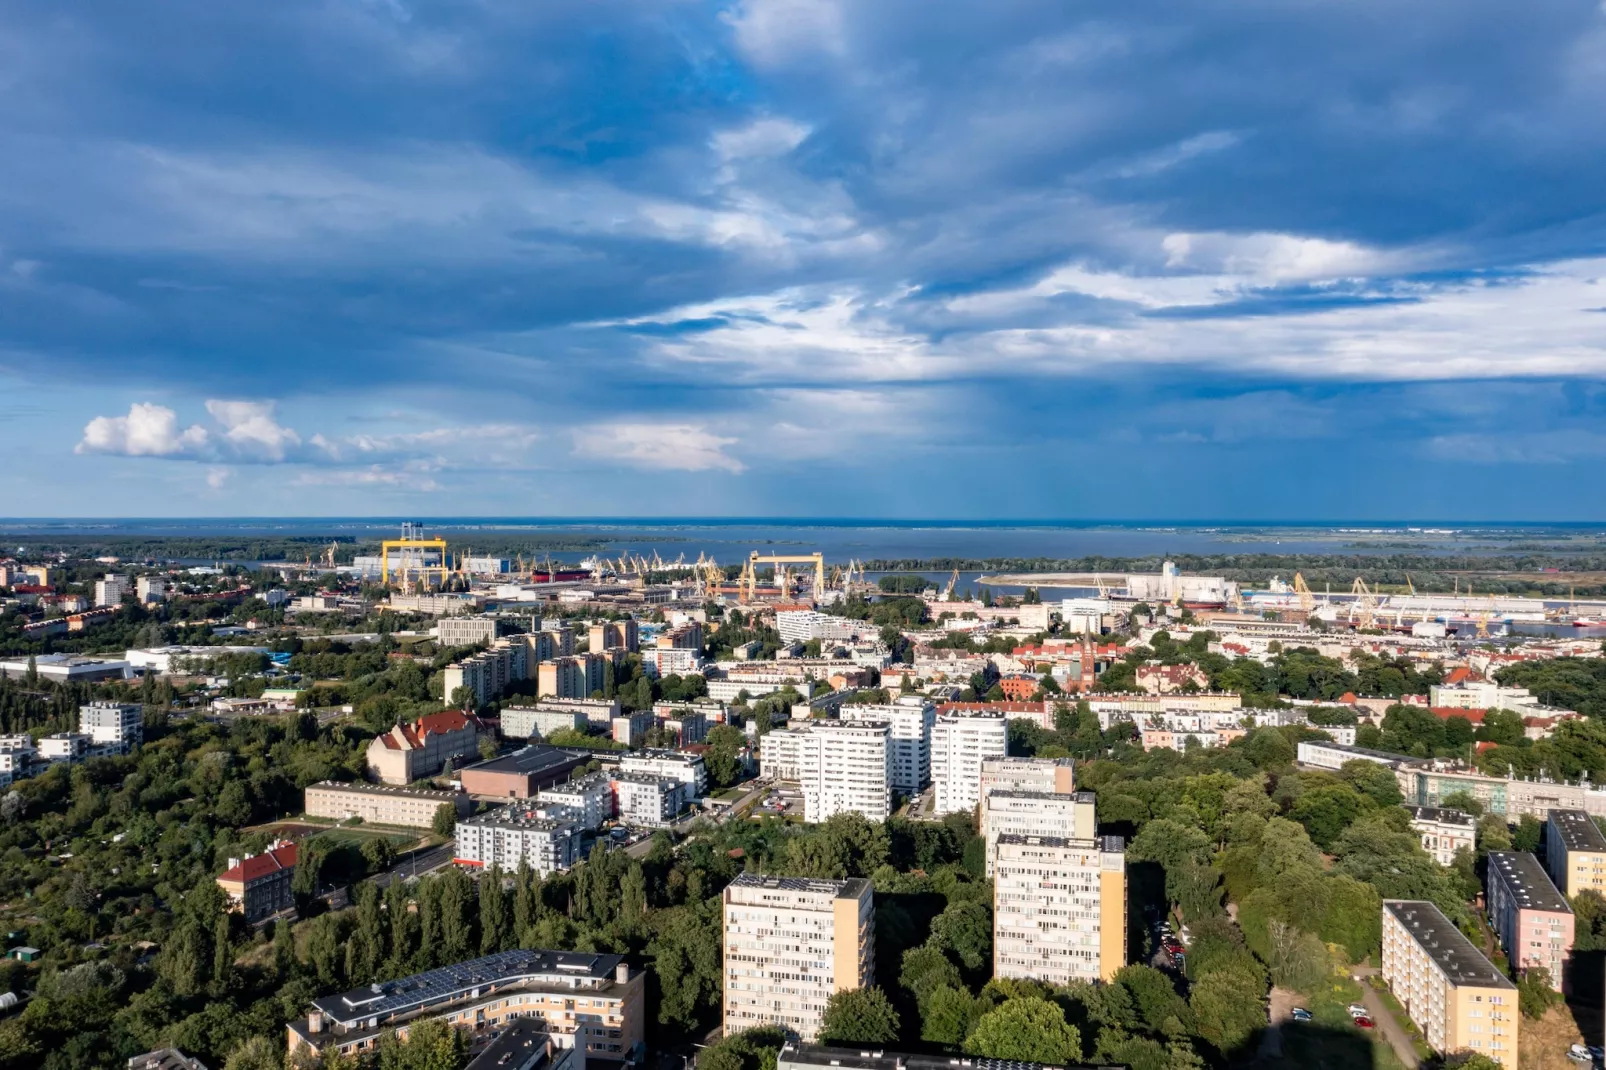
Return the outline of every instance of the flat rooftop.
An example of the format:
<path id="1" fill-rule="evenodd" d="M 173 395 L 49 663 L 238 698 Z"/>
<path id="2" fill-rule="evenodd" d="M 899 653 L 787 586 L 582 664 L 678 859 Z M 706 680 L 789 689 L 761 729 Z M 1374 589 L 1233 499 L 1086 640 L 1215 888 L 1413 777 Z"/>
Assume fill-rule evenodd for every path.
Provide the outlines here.
<path id="1" fill-rule="evenodd" d="M 1384 908 L 1401 924 L 1414 940 L 1433 960 L 1454 986 L 1515 989 L 1515 985 L 1500 971 L 1447 919 L 1436 905 L 1428 901 L 1390 900 L 1384 902 Z"/>
<path id="2" fill-rule="evenodd" d="M 1488 877 L 1490 881 L 1499 879 L 1511 893 L 1519 908 L 1571 914 L 1571 908 L 1552 882 L 1535 856 L 1527 852 L 1495 851 L 1487 855 Z"/>
<path id="3" fill-rule="evenodd" d="M 1096 798 L 1094 792 L 1083 790 L 1066 793 L 1009 789 L 1005 790 L 992 790 L 987 793 L 989 797 L 1010 798 L 1044 801 L 1063 801 L 1068 799 L 1078 804 L 1094 805 Z"/>
<path id="4" fill-rule="evenodd" d="M 1563 846 L 1569 851 L 1584 851 L 1606 853 L 1606 837 L 1588 814 L 1581 810 L 1551 810 L 1549 816 L 1551 828 L 1558 835 Z"/>
<path id="5" fill-rule="evenodd" d="M 443 801 L 455 800 L 462 793 L 451 791 L 432 789 L 416 789 L 408 787 L 378 784 L 364 781 L 350 782 L 322 781 L 309 786 L 307 790 L 319 790 L 415 798 L 439 799 Z"/>
<path id="6" fill-rule="evenodd" d="M 512 774 L 521 775 L 537 774 L 556 769 L 567 762 L 575 761 L 582 762 L 590 759 L 590 754 L 544 745 L 530 745 L 512 754 L 467 766 L 461 772 Z"/>
<path id="7" fill-rule="evenodd" d="M 909 1054 L 882 1050 L 861 1046 L 836 1048 L 818 1045 L 801 1045 L 788 1042 L 779 1053 L 778 1066 L 839 1067 L 848 1070 L 1055 1070 L 1037 1063 L 964 1056 Z M 1103 1064 L 1079 1064 L 1066 1064 L 1065 1070 L 1121 1070 L 1120 1067 Z"/>
<path id="8" fill-rule="evenodd" d="M 1124 853 L 1124 838 L 1120 836 L 1096 836 L 1089 839 L 1007 833 L 999 835 L 999 845 L 1041 846 L 1053 848 L 1084 849 L 1093 846 L 1106 853 Z"/>
<path id="9" fill-rule="evenodd" d="M 535 1055 L 539 1057 L 533 1065 L 537 1068 L 545 1067 L 552 1059 L 547 1051 L 549 1034 L 543 1023 L 529 1017 L 519 1017 L 499 1032 L 480 1054 L 468 1064 L 465 1070 L 502 1070 L 507 1066 L 522 1066 Z"/>
<path id="10" fill-rule="evenodd" d="M 1405 807 L 1414 820 L 1428 821 L 1441 824 L 1459 825 L 1472 829 L 1475 823 L 1473 816 L 1460 810 L 1409 805 Z M 1603 840 L 1602 850 L 1606 850 L 1606 840 Z"/>
<path id="11" fill-rule="evenodd" d="M 535 830 L 554 830 L 564 827 L 574 827 L 575 822 L 547 817 L 538 812 L 545 807 L 538 802 L 519 802 L 482 814 L 460 819 L 458 824 L 462 826 L 478 827 L 491 826 L 514 827 Z"/>
<path id="12" fill-rule="evenodd" d="M 577 987 L 579 982 L 592 982 L 583 989 L 593 991 L 613 984 L 617 966 L 624 960 L 618 955 L 546 950 L 514 950 L 474 959 L 312 1001 L 312 1005 L 340 1023 L 351 1023 L 364 1018 L 383 1018 L 439 1004 L 474 990 L 525 978 L 535 983 L 549 982 L 554 989 Z"/>
<path id="13" fill-rule="evenodd" d="M 832 895 L 837 898 L 859 899 L 870 886 L 870 882 L 863 878 L 852 878 L 844 880 L 768 876 L 748 873 L 742 873 L 728 887 L 763 890 L 780 890 L 810 892 Z"/>

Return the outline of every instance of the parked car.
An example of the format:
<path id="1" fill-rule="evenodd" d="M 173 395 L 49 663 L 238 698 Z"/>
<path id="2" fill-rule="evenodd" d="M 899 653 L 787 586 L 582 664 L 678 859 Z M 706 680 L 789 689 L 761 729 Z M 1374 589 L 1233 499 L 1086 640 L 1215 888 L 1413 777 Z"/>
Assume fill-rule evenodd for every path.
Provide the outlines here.
<path id="1" fill-rule="evenodd" d="M 1374 1022 L 1370 1017 L 1364 1016 L 1358 1016 L 1353 1019 L 1354 1023 L 1359 1027 L 1365 1029 L 1370 1029 L 1374 1028 Z"/>
<path id="2" fill-rule="evenodd" d="M 1351 1003 L 1346 1009 L 1352 1019 L 1357 1017 L 1368 1016 L 1369 1013 L 1366 1007 L 1360 1004 Z"/>
<path id="3" fill-rule="evenodd" d="M 1593 1063 L 1593 1057 L 1585 1045 L 1575 1043 L 1571 1045 L 1566 1054 L 1568 1058 L 1576 1062 L 1585 1063 Z"/>
<path id="4" fill-rule="evenodd" d="M 1291 1016 L 1293 1020 L 1301 1022 L 1308 1022 L 1313 1020 L 1313 1016 L 1309 1010 L 1301 1007 L 1296 1007 L 1291 1010 Z"/>

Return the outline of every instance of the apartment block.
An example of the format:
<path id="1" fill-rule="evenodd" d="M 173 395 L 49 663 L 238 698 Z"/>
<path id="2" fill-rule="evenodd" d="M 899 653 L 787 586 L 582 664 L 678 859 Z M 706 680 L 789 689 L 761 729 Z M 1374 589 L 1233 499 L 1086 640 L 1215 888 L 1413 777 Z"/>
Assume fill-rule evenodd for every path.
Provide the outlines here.
<path id="1" fill-rule="evenodd" d="M 600 771 L 540 790 L 537 799 L 543 807 L 562 807 L 582 829 L 594 831 L 614 816 L 614 795 L 610 775 Z"/>
<path id="2" fill-rule="evenodd" d="M 326 781 L 307 786 L 304 795 L 304 810 L 307 815 L 345 821 L 359 817 L 364 823 L 430 829 L 442 805 L 450 805 L 461 819 L 472 811 L 472 801 L 467 794 L 460 792 L 407 788 L 362 782 L 352 783 Z"/>
<path id="3" fill-rule="evenodd" d="M 113 574 L 106 574 L 103 579 L 95 582 L 94 587 L 95 605 L 101 607 L 115 607 L 121 604 L 124 597 L 131 593 L 132 589 L 127 577 Z"/>
<path id="4" fill-rule="evenodd" d="M 545 950 L 518 950 L 503 952 L 313 1000 L 306 1018 L 288 1023 L 288 1063 L 306 1054 L 315 1056 L 336 1051 L 346 1058 L 371 1054 L 391 1029 L 404 1039 L 411 1023 L 434 1018 L 465 1032 L 470 1045 L 477 1047 L 505 1027 L 523 1018 L 541 1019 L 547 1031 L 587 1057 L 616 1063 L 641 1056 L 645 1025 L 645 973 L 617 955 Z"/>
<path id="5" fill-rule="evenodd" d="M 611 725 L 611 739 L 628 747 L 636 747 L 644 742 L 647 732 L 654 727 L 655 719 L 652 713 L 646 710 L 634 710 L 624 712 L 612 718 Z"/>
<path id="6" fill-rule="evenodd" d="M 228 899 L 231 910 L 241 912 L 248 923 L 253 923 L 294 907 L 294 899 L 291 887 L 298 854 L 296 844 L 285 841 L 276 841 L 260 855 L 229 859 L 227 870 L 215 880 Z"/>
<path id="7" fill-rule="evenodd" d="M 135 584 L 135 589 L 137 600 L 142 603 L 158 603 L 166 600 L 168 587 L 166 579 L 160 576 L 149 575 L 138 577 Z"/>
<path id="8" fill-rule="evenodd" d="M 681 781 L 665 777 L 632 773 L 616 773 L 611 778 L 617 816 L 620 822 L 633 827 L 660 828 L 672 824 L 685 804 L 685 786 Z"/>
<path id="9" fill-rule="evenodd" d="M 478 868 L 496 867 L 508 873 L 526 864 L 541 877 L 572 867 L 579 857 L 582 830 L 578 822 L 548 815 L 539 804 L 520 802 L 459 821 L 456 830 L 456 863 Z"/>
<path id="10" fill-rule="evenodd" d="M 867 1045 L 858 1045 L 851 1048 L 818 1046 L 788 1041 L 779 1052 L 776 1070 L 962 1070 L 1054 1070 L 1117 1070 L 1113 1067 L 1091 1067 L 1078 1063 L 1073 1066 L 1051 1067 L 1036 1063 L 1012 1060 L 1002 1061 L 954 1057 L 946 1055 L 914 1054 L 886 1050 L 878 1046 L 871 1050 L 863 1050 Z"/>
<path id="11" fill-rule="evenodd" d="M 621 755 L 618 769 L 625 773 L 637 773 L 679 780 L 685 785 L 685 796 L 690 801 L 701 799 L 707 792 L 706 766 L 702 755 L 658 749 L 650 749 L 637 754 Z"/>
<path id="12" fill-rule="evenodd" d="M 1509 1070 L 1518 1068 L 1519 1010 L 1515 985 L 1482 954 L 1432 902 L 1388 899 L 1382 906 L 1382 977 L 1433 1050 L 1444 1055 L 1465 1051 L 1484 1055 Z"/>
<path id="13" fill-rule="evenodd" d="M 599 653 L 611 649 L 622 649 L 635 652 L 639 647 L 639 625 L 634 619 L 627 618 L 623 620 L 604 622 L 590 625 L 588 629 L 588 646 L 590 651 Z"/>
<path id="14" fill-rule="evenodd" d="M 812 745 L 810 725 L 805 725 L 793 728 L 776 729 L 759 737 L 760 775 L 773 780 L 800 781 L 806 758 Z"/>
<path id="15" fill-rule="evenodd" d="M 1069 758 L 1006 757 L 986 759 L 982 762 L 979 786 L 983 798 L 989 791 L 1002 790 L 1066 794 L 1074 791 L 1074 761 Z"/>
<path id="16" fill-rule="evenodd" d="M 501 737 L 509 739 L 528 740 L 538 735 L 544 738 L 558 731 L 571 730 L 584 731 L 590 721 L 585 713 L 568 708 L 554 709 L 538 705 L 534 707 L 504 707 L 501 712 L 499 730 Z"/>
<path id="17" fill-rule="evenodd" d="M 891 726 L 890 743 L 892 751 L 892 786 L 894 791 L 907 796 L 918 794 L 931 782 L 931 739 L 936 717 L 935 706 L 921 697 L 904 697 L 891 704 L 877 705 L 843 704 L 840 709 L 840 719 L 844 721 L 883 721 Z"/>
<path id="18" fill-rule="evenodd" d="M 488 649 L 445 667 L 443 694 L 446 700 L 450 701 L 459 688 L 467 687 L 473 694 L 475 705 L 482 705 L 499 696 L 509 684 L 528 678 L 527 646 L 521 642 L 498 640 Z"/>
<path id="19" fill-rule="evenodd" d="M 1606 894 L 1606 838 L 1586 811 L 1557 809 L 1550 811 L 1545 832 L 1547 866 L 1551 876 L 1564 894 L 1570 898 L 1587 889 Z"/>
<path id="20" fill-rule="evenodd" d="M 93 702 L 79 707 L 79 731 L 90 736 L 96 744 L 114 744 L 125 752 L 143 741 L 143 706 L 132 703 Z"/>
<path id="21" fill-rule="evenodd" d="M 1465 848 L 1470 851 L 1475 851 L 1475 819 L 1463 811 L 1419 806 L 1406 806 L 1412 828 L 1418 831 L 1424 849 L 1442 866 L 1451 865 L 1458 850 Z"/>
<path id="22" fill-rule="evenodd" d="M 804 799 L 805 822 L 820 823 L 839 813 L 856 812 L 873 822 L 883 821 L 890 813 L 892 798 L 892 753 L 889 724 L 882 722 L 819 722 L 811 724 L 803 741 L 799 762 L 799 783 Z"/>
<path id="23" fill-rule="evenodd" d="M 698 711 L 682 710 L 662 718 L 661 727 L 668 733 L 672 734 L 677 746 L 687 746 L 704 742 L 708 732 L 708 722 L 706 714 Z"/>
<path id="24" fill-rule="evenodd" d="M 1124 844 L 1120 837 L 1071 837 L 1001 834 L 994 848 L 994 977 L 1030 978 L 1061 986 L 1075 980 L 1108 981 L 1125 965 L 1127 900 Z"/>
<path id="25" fill-rule="evenodd" d="M 985 843 L 986 876 L 994 875 L 996 847 L 1003 835 L 1049 837 L 1066 837 L 1078 840 L 1089 840 L 1097 835 L 1094 794 L 1090 792 L 1061 793 L 1037 791 L 992 790 L 982 797 L 980 831 Z"/>
<path id="26" fill-rule="evenodd" d="M 980 803 L 981 766 L 986 760 L 1004 757 L 1007 752 L 1007 723 L 1002 710 L 972 710 L 938 714 L 933 728 L 931 770 L 935 788 L 934 809 L 937 814 L 971 811 Z"/>
<path id="27" fill-rule="evenodd" d="M 586 699 L 603 689 L 606 660 L 601 655 L 588 654 L 561 657 L 541 662 L 537 672 L 537 693 L 541 698 Z"/>
<path id="28" fill-rule="evenodd" d="M 436 622 L 435 633 L 438 646 L 444 648 L 477 645 L 489 645 L 504 634 L 506 625 L 504 621 L 494 617 L 480 616 L 443 617 Z"/>
<path id="29" fill-rule="evenodd" d="M 861 878 L 839 881 L 741 874 L 724 890 L 724 1031 L 727 1036 L 760 1025 L 779 1026 L 807 1042 L 817 1038 L 825 1005 L 832 993 L 871 985 L 874 971 L 873 891 L 869 881 Z"/>
<path id="30" fill-rule="evenodd" d="M 1560 992 L 1564 983 L 1564 973 L 1574 939 L 1574 915 L 1569 905 L 1546 874 L 1535 856 L 1530 852 L 1491 852 L 1487 857 L 1486 902 L 1489 919 L 1510 962 L 1521 971 L 1540 966 L 1548 971 L 1553 986 Z"/>

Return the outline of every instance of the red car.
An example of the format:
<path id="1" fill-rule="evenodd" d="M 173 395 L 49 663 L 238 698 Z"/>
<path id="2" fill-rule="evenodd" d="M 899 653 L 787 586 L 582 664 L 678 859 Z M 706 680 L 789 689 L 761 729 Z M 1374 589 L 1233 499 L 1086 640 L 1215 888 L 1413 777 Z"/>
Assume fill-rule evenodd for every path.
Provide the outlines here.
<path id="1" fill-rule="evenodd" d="M 1365 1016 L 1359 1016 L 1353 1019 L 1354 1023 L 1359 1027 L 1365 1029 L 1369 1029 L 1374 1028 L 1374 1024 L 1373 1020 Z"/>

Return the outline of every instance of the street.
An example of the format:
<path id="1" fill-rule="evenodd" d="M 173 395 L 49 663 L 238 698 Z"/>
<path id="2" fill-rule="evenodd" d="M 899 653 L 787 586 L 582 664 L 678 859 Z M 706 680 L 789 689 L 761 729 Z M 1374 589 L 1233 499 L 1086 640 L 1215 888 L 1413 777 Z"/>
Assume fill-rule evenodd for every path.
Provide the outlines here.
<path id="1" fill-rule="evenodd" d="M 1392 1012 L 1366 979 L 1378 973 L 1376 969 L 1368 967 L 1356 967 L 1353 972 L 1356 979 L 1361 982 L 1362 1002 L 1376 1026 L 1380 1030 L 1403 1063 L 1410 1068 L 1416 1066 L 1419 1060 L 1414 1043 L 1406 1030 L 1397 1020 Z"/>
<path id="2" fill-rule="evenodd" d="M 398 877 L 403 880 L 438 869 L 451 861 L 455 852 L 455 840 L 449 840 L 445 843 L 434 847 L 421 849 L 404 855 L 388 870 L 369 879 L 380 888 L 388 887 Z"/>

